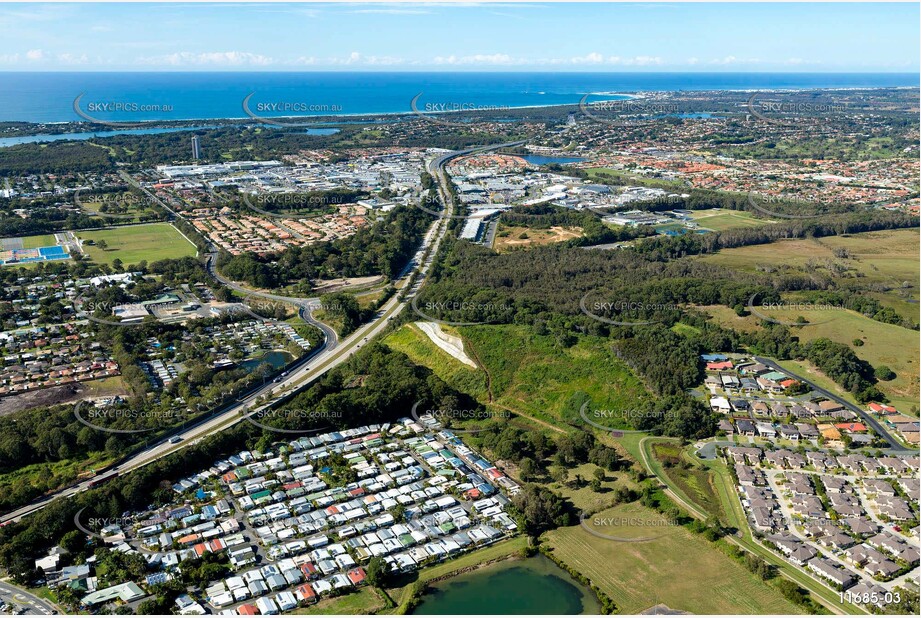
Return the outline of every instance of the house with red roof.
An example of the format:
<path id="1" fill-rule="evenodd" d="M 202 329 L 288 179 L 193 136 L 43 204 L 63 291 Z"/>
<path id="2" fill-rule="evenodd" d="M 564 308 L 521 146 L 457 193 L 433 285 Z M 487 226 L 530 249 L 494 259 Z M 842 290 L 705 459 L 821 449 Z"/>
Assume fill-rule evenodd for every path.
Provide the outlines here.
<path id="1" fill-rule="evenodd" d="M 316 603 L 318 599 L 317 595 L 310 584 L 302 584 L 296 588 L 295 592 L 299 599 L 304 602 L 309 604 Z"/>
<path id="2" fill-rule="evenodd" d="M 366 573 L 363 568 L 357 567 L 352 569 L 347 572 L 347 576 L 351 583 L 356 586 L 361 585 L 365 581 L 366 577 Z"/>
<path id="3" fill-rule="evenodd" d="M 236 608 L 237 615 L 259 615 L 259 611 L 257 607 L 253 604 L 245 604 Z"/>
<path id="4" fill-rule="evenodd" d="M 841 423 L 835 424 L 835 428 L 844 431 L 852 433 L 859 433 L 866 432 L 867 428 L 864 424 L 855 422 L 849 423 Z"/>
<path id="5" fill-rule="evenodd" d="M 727 361 L 711 362 L 706 363 L 706 370 L 710 371 L 714 371 L 731 370 L 734 368 L 732 361 L 726 360 Z"/>

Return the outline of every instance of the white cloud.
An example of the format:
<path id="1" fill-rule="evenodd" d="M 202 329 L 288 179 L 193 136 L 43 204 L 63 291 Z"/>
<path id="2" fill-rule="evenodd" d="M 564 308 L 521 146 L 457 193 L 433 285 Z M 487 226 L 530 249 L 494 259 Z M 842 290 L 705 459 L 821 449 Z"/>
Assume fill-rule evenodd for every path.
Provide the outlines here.
<path id="1" fill-rule="evenodd" d="M 452 55 L 445 57 L 440 56 L 433 59 L 433 63 L 439 65 L 507 65 L 522 64 L 526 62 L 512 57 L 507 54 L 497 53 L 495 54 L 479 54 L 457 57 L 459 56 Z"/>
<path id="2" fill-rule="evenodd" d="M 597 52 L 591 52 L 585 56 L 572 58 L 570 61 L 573 64 L 599 64 L 604 62 L 604 56 Z"/>
<path id="3" fill-rule="evenodd" d="M 31 61 L 39 61 L 44 59 L 44 52 L 40 49 L 29 50 L 26 54 L 26 58 Z"/>
<path id="4" fill-rule="evenodd" d="M 749 64 L 756 64 L 761 62 L 760 60 L 752 58 L 747 59 L 743 58 L 740 58 L 730 55 L 723 58 L 710 60 L 708 64 L 719 65 L 726 65 Z"/>
<path id="5" fill-rule="evenodd" d="M 394 14 L 398 15 L 411 14 L 430 14 L 430 11 L 424 10 L 392 8 L 394 9 L 363 9 L 350 11 L 350 13 L 359 14 Z"/>
<path id="6" fill-rule="evenodd" d="M 81 54 L 80 56 L 76 56 L 70 53 L 63 53 L 57 55 L 57 61 L 62 64 L 77 65 L 86 64 L 89 60 L 87 54 Z"/>
<path id="7" fill-rule="evenodd" d="M 274 60 L 270 57 L 259 54 L 255 54 L 248 52 L 228 51 L 226 52 L 206 52 L 202 53 L 186 52 L 179 52 L 160 56 L 144 57 L 139 59 L 140 64 L 179 66 L 267 66 L 273 64 Z"/>

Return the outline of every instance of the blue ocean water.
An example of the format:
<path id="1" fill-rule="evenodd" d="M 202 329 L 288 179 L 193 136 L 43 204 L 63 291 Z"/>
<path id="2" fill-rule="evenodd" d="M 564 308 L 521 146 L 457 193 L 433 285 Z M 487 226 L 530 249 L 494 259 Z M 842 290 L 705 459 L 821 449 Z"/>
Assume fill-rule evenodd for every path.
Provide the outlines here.
<path id="1" fill-rule="evenodd" d="M 249 110 L 262 117 L 409 112 L 411 99 L 421 93 L 416 106 L 422 111 L 484 106 L 515 107 L 575 104 L 587 93 L 612 98 L 614 93 L 645 91 L 794 89 L 840 87 L 919 87 L 919 75 L 910 73 L 848 74 L 814 73 L 404 73 L 360 72 L 264 73 L 244 72 L 167 72 L 11 73 L 0 73 L 0 121 L 59 122 L 82 120 L 74 109 L 74 100 L 81 95 L 78 108 L 96 119 L 123 123 L 153 120 L 179 120 L 227 118 L 246 118 L 242 103 L 250 94 Z"/>

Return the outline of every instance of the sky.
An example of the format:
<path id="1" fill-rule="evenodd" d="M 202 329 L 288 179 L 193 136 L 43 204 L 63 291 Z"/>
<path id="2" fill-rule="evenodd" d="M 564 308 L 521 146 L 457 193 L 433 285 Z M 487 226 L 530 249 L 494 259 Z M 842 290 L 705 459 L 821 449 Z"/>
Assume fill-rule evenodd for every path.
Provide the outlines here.
<path id="1" fill-rule="evenodd" d="M 208 4 L 0 4 L 0 71 L 544 71 L 919 72 L 919 3 L 715 4 L 655 3 L 568 4 L 499 2 L 438 5 L 415 3 L 262 4 L 228 2 Z"/>

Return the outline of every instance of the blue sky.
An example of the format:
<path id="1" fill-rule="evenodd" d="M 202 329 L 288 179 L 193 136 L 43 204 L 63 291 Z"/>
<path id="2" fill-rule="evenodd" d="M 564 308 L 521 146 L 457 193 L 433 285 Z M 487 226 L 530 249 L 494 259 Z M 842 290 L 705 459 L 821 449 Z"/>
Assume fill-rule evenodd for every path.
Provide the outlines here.
<path id="1" fill-rule="evenodd" d="M 918 3 L 756 4 L 611 3 L 607 4 L 471 3 L 453 6 L 416 3 L 357 4 L 222 4 L 0 4 L 0 71 L 102 70 L 187 71 L 240 70 L 521 71 L 678 71 L 917 72 L 919 68 L 919 7 Z"/>

